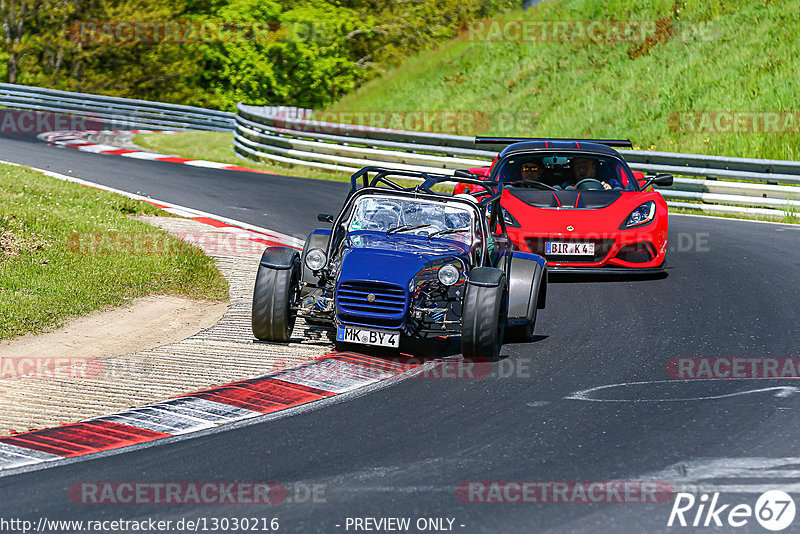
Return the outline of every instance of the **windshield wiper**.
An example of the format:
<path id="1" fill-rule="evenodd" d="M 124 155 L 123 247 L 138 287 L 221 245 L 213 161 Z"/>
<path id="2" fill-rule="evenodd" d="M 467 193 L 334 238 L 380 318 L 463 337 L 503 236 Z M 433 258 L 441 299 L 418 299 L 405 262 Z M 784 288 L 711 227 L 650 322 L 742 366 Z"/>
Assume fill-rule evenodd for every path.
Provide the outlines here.
<path id="1" fill-rule="evenodd" d="M 435 237 L 454 233 L 465 232 L 469 231 L 468 227 L 464 228 L 457 228 L 440 230 L 432 233 L 428 235 L 428 241 Z"/>
<path id="2" fill-rule="evenodd" d="M 514 186 L 519 185 L 526 185 L 535 186 L 541 189 L 543 189 L 555 191 L 556 189 L 552 186 L 549 185 L 542 182 L 534 181 L 516 181 L 514 182 L 505 182 L 505 184 Z"/>
<path id="3" fill-rule="evenodd" d="M 430 224 L 419 224 L 417 225 L 406 225 L 398 227 L 391 229 L 386 232 L 387 236 L 400 232 L 409 231 L 419 229 L 430 226 Z"/>

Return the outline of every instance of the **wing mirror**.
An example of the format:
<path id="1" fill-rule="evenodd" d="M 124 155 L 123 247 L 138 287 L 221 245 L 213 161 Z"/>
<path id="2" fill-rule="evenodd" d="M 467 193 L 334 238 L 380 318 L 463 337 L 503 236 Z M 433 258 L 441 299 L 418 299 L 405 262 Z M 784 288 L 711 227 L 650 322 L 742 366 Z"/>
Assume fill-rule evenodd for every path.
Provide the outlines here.
<path id="1" fill-rule="evenodd" d="M 674 181 L 673 175 L 669 174 L 661 174 L 648 176 L 647 180 L 641 189 L 645 189 L 647 187 L 651 185 L 655 185 L 664 187 L 668 187 L 673 185 Z"/>
<path id="2" fill-rule="evenodd" d="M 317 217 L 319 222 L 333 223 L 334 221 L 334 216 L 330 214 L 319 213 Z"/>

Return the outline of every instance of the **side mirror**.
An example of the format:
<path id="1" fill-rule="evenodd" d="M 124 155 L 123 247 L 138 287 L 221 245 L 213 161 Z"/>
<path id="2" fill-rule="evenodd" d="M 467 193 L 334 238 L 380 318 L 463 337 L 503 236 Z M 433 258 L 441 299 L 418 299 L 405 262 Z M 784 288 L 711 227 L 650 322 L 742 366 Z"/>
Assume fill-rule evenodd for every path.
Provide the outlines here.
<path id="1" fill-rule="evenodd" d="M 317 218 L 319 222 L 333 223 L 334 221 L 334 216 L 330 214 L 319 213 Z"/>
<path id="2" fill-rule="evenodd" d="M 647 182 L 645 184 L 642 188 L 643 189 L 650 185 L 656 185 L 664 187 L 668 187 L 673 185 L 674 181 L 673 175 L 669 174 L 658 174 L 654 176 L 648 176 Z"/>

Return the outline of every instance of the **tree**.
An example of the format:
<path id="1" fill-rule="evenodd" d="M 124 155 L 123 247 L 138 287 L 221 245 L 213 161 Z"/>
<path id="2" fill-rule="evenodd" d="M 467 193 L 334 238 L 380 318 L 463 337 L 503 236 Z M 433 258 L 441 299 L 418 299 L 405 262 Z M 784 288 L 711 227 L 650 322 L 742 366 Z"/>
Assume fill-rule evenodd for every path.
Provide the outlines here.
<path id="1" fill-rule="evenodd" d="M 25 34 L 27 19 L 30 15 L 32 6 L 30 0 L 0 0 L 0 17 L 2 17 L 3 39 L 3 50 L 8 56 L 6 61 L 7 65 L 6 79 L 8 83 L 16 83 L 19 70 L 19 65 L 20 57 L 23 53 L 22 44 L 22 40 Z"/>

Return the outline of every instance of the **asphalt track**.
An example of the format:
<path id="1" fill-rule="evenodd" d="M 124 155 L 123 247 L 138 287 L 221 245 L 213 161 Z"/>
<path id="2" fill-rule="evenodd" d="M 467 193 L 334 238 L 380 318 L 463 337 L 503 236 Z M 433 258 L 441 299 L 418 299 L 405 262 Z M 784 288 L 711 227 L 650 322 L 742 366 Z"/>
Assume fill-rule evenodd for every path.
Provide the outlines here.
<path id="1" fill-rule="evenodd" d="M 455 490 L 464 481 L 577 481 L 648 480 L 670 466 L 711 459 L 786 458 L 800 457 L 800 399 L 791 380 L 668 381 L 667 362 L 674 357 L 798 357 L 800 255 L 798 227 L 676 215 L 671 219 L 668 276 L 659 279 L 629 280 L 617 278 L 554 280 L 537 323 L 537 342 L 505 346 L 505 359 L 493 366 L 493 375 L 482 379 L 411 378 L 350 400 L 271 421 L 173 443 L 0 478 L 0 517 L 32 519 L 165 519 L 227 517 L 278 517 L 282 532 L 345 532 L 346 518 L 367 517 L 454 518 L 454 532 L 696 532 L 704 529 L 665 527 L 673 504 L 479 503 L 461 502 Z M 316 223 L 316 212 L 335 212 L 341 203 L 346 184 L 208 169 L 78 152 L 46 146 L 25 139 L 0 139 L 0 158 L 47 169 L 256 224 L 302 238 Z M 272 506 L 230 505 L 86 505 L 73 503 L 67 493 L 72 483 L 95 481 L 173 482 L 178 481 L 276 481 L 295 488 L 307 484 L 325 485 L 321 502 L 292 502 Z M 765 486 L 800 482 L 796 469 L 777 482 L 775 473 L 718 476 L 710 481 L 722 485 L 733 482 L 747 488 L 722 493 L 724 503 L 753 503 Z M 622 402 L 594 402 L 566 398 L 581 390 L 622 383 L 587 395 Z M 766 532 L 752 519 L 736 532 Z M 800 517 L 785 532 L 800 530 Z"/>

